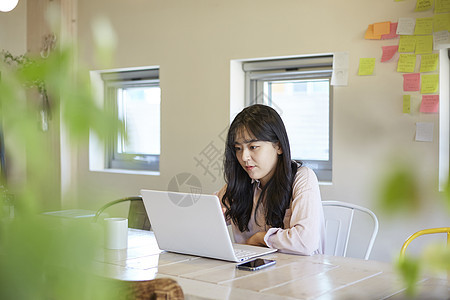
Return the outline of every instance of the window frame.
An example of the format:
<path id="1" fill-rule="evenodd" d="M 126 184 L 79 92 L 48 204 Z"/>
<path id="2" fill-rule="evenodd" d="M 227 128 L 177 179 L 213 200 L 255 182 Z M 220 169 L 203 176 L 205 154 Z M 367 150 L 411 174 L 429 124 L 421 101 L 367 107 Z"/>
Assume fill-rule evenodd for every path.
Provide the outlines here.
<path id="1" fill-rule="evenodd" d="M 159 72 L 159 68 L 149 68 L 147 69 L 141 69 L 121 71 L 109 72 L 102 73 L 101 77 L 104 83 L 105 107 L 111 111 L 116 117 L 118 115 L 117 90 L 122 88 L 143 87 L 160 87 Z M 159 171 L 160 155 L 138 154 L 126 154 L 118 153 L 117 148 L 119 136 L 117 135 L 107 139 L 105 149 L 105 165 L 107 169 L 139 170 L 140 171 Z"/>
<path id="2" fill-rule="evenodd" d="M 313 56 L 297 58 L 277 59 L 244 62 L 242 65 L 245 75 L 245 106 L 247 106 L 258 103 L 272 106 L 271 100 L 264 95 L 264 83 L 271 81 L 298 80 L 313 79 L 328 79 L 329 83 L 329 129 L 328 143 L 329 145 L 329 157 L 328 161 L 314 160 L 300 160 L 307 166 L 314 170 L 319 180 L 323 182 L 332 182 L 333 142 L 333 87 L 331 83 L 332 71 L 333 55 L 321 55 L 319 56 Z"/>

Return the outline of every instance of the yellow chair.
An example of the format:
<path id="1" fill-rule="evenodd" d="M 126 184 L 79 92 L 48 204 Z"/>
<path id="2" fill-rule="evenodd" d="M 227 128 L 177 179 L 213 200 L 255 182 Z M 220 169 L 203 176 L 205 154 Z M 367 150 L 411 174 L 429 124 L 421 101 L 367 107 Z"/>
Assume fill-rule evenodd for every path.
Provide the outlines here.
<path id="1" fill-rule="evenodd" d="M 441 233 L 447 233 L 447 245 L 450 246 L 450 227 L 443 227 L 439 228 L 434 228 L 421 230 L 411 235 L 404 243 L 400 252 L 402 258 L 405 254 L 406 249 L 411 242 L 416 238 L 422 235 L 428 234 Z"/>

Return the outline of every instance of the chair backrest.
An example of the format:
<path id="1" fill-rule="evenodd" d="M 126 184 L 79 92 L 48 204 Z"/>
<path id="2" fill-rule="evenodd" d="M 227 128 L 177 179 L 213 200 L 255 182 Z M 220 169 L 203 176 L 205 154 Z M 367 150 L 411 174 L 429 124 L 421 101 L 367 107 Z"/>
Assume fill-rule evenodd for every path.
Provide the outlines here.
<path id="1" fill-rule="evenodd" d="M 420 236 L 428 234 L 443 233 L 447 233 L 447 245 L 450 246 L 450 227 L 442 227 L 440 228 L 434 228 L 426 229 L 418 231 L 410 236 L 404 243 L 401 249 L 400 255 L 403 257 L 405 254 L 406 249 L 411 242 L 416 238 Z"/>
<path id="2" fill-rule="evenodd" d="M 142 200 L 141 198 L 141 201 L 131 201 L 129 210 L 128 219 L 128 224 L 129 228 L 132 228 L 146 230 L 151 230 L 151 224 L 150 222 Z"/>
<path id="3" fill-rule="evenodd" d="M 347 252 L 350 235 L 354 221 L 355 210 L 368 215 L 373 221 L 369 242 L 365 252 L 364 259 L 368 259 L 372 250 L 373 245 L 378 232 L 379 223 L 375 214 L 370 210 L 364 207 L 345 202 L 337 201 L 322 201 L 324 211 L 326 235 L 325 248 L 325 254 L 337 256 L 347 256 Z"/>
<path id="4" fill-rule="evenodd" d="M 151 230 L 151 225 L 145 209 L 141 195 L 136 195 L 138 196 L 133 196 L 119 199 L 107 203 L 98 210 L 97 211 L 93 219 L 93 222 L 96 222 L 101 213 L 107 208 L 118 203 L 129 201 L 131 202 L 130 205 L 128 217 L 128 227 L 131 228 L 147 230 Z"/>

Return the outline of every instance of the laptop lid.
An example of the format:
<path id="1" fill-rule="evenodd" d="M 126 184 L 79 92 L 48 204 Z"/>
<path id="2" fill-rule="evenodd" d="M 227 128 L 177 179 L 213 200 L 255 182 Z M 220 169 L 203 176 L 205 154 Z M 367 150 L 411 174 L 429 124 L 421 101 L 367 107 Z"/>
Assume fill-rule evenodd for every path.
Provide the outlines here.
<path id="1" fill-rule="evenodd" d="M 218 197 L 214 195 L 210 195 L 190 193 L 179 193 L 163 191 L 146 190 L 142 188 L 141 193 L 150 222 L 160 249 L 168 251 L 238 262 L 243 260 L 236 257 Z M 253 256 L 261 255 L 276 251 L 275 249 L 242 245 L 248 250 L 257 250 L 259 252 Z"/>

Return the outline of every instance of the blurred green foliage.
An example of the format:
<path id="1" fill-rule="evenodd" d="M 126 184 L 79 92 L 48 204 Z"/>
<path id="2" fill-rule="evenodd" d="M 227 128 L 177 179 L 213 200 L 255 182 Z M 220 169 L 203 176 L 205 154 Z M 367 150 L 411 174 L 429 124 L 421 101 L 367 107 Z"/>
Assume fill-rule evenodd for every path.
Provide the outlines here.
<path id="1" fill-rule="evenodd" d="M 392 168 L 391 172 L 385 179 L 384 185 L 381 191 L 380 203 L 382 211 L 386 214 L 391 215 L 401 213 L 408 214 L 416 211 L 420 205 L 420 192 L 418 183 L 413 171 L 405 166 L 397 165 Z"/>
<path id="2" fill-rule="evenodd" d="M 416 284 L 419 279 L 421 265 L 419 260 L 411 258 L 407 256 L 399 259 L 396 266 L 404 281 L 406 285 L 406 293 L 409 297 L 413 297 L 417 293 Z"/>
<path id="3" fill-rule="evenodd" d="M 437 189 L 437 186 L 430 187 L 429 183 L 421 181 L 417 175 L 417 171 L 413 165 L 399 162 L 393 163 L 389 174 L 384 177 L 379 190 L 379 203 L 381 211 L 388 217 L 403 215 L 411 216 L 418 212 L 424 207 L 428 205 L 429 198 L 424 198 L 430 196 L 433 198 L 436 193 L 432 193 L 432 190 Z M 406 287 L 406 292 L 409 297 L 413 298 L 417 296 L 418 292 L 416 284 L 421 278 L 424 272 L 435 274 L 450 272 L 450 247 L 439 244 L 430 244 L 420 255 L 415 257 L 410 255 L 399 256 L 396 265 L 396 267 L 403 280 Z M 439 195 L 442 201 L 443 206 L 450 214 L 450 183 L 448 183 L 444 191 Z M 446 240 L 445 235 L 442 240 Z"/>
<path id="4" fill-rule="evenodd" d="M 2 52 L 0 67 L 0 120 L 5 134 L 9 137 L 6 149 L 9 153 L 9 162 L 16 162 L 24 160 L 26 180 L 18 187 L 10 188 L 2 177 L 0 185 L 0 221 L 0 299 L 117 299 L 121 297 L 115 288 L 117 284 L 95 275 L 95 258 L 101 249 L 101 233 L 96 224 L 84 221 L 69 221 L 41 214 L 45 209 L 46 197 L 54 197 L 45 190 L 55 184 L 52 174 L 57 173 L 59 167 L 49 144 L 48 132 L 43 132 L 40 122 L 42 110 L 51 108 L 54 120 L 49 121 L 49 126 L 60 126 L 57 121 L 61 120 L 72 146 L 87 142 L 90 129 L 99 137 L 106 138 L 117 133 L 122 127 L 117 118 L 105 111 L 95 103 L 90 86 L 89 74 L 76 59 L 73 45 L 60 45 L 60 48 L 52 52 L 47 58 L 35 57 L 15 57 L 7 52 Z M 12 202 L 3 197 L 8 189 L 14 196 L 14 217 L 10 214 Z M 42 106 L 42 97 L 46 92 L 50 103 L 49 107 Z M 26 149 L 26 157 L 17 157 L 16 148 Z"/>

